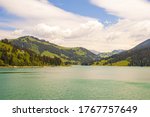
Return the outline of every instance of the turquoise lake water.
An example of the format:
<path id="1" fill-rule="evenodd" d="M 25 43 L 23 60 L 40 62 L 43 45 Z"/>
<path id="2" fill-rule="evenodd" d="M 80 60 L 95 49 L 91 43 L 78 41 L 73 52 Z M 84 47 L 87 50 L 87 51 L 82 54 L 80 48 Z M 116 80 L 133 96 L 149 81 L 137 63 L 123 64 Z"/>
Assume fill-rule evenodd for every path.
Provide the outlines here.
<path id="1" fill-rule="evenodd" d="M 14 100 L 18 99 L 21 100 L 27 99 L 32 100 L 38 99 L 43 100 L 43 99 L 50 100 L 56 99 L 57 100 L 84 100 L 82 99 L 91 100 L 114 100 L 119 99 L 128 100 L 150 100 L 150 67 L 111 67 L 89 66 L 71 66 L 69 67 L 50 67 L 28 68 L 0 68 L 0 99 L 3 100 L 9 99 Z"/>

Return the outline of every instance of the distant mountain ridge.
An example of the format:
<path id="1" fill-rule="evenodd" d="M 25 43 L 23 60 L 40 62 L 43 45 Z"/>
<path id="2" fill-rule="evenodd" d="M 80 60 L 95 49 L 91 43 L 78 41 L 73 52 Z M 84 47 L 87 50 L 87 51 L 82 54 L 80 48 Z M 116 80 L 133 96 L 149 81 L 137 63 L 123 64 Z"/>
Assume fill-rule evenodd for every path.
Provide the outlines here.
<path id="1" fill-rule="evenodd" d="M 99 57 L 104 58 L 112 56 L 116 54 L 118 54 L 126 50 L 118 49 L 120 50 L 114 50 L 111 52 L 103 52 L 98 54 Z"/>
<path id="2" fill-rule="evenodd" d="M 94 64 L 98 65 L 102 65 L 117 66 L 150 66 L 150 39 L 147 40 L 139 44 L 133 48 L 127 51 L 122 52 L 119 54 L 114 55 L 110 57 L 104 58 L 99 61 L 95 62 Z"/>
<path id="3" fill-rule="evenodd" d="M 0 66 L 10 65 L 13 66 L 31 66 L 52 65 L 70 65 L 74 64 L 87 65 L 94 65 L 125 66 L 150 66 L 150 39 L 147 40 L 139 44 L 133 48 L 129 50 L 126 51 L 122 50 L 115 50 L 109 53 L 100 53 L 100 55 L 97 55 L 86 49 L 81 47 L 76 47 L 72 48 L 64 47 L 54 44 L 44 40 L 41 40 L 35 37 L 31 36 L 26 36 L 15 39 L 8 40 L 6 39 L 0 41 Z"/>
<path id="4" fill-rule="evenodd" d="M 118 50 L 114 50 L 110 52 L 101 52 L 93 50 L 90 50 L 91 52 L 101 57 L 101 58 L 105 57 L 109 57 L 115 54 L 118 54 L 126 50 L 118 49 Z"/>

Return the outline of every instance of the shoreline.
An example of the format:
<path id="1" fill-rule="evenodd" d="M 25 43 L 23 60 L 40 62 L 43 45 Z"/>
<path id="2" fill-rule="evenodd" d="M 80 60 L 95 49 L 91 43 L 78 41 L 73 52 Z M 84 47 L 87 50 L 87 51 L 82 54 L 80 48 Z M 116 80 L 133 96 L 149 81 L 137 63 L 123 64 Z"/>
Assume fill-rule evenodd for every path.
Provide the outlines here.
<path id="1" fill-rule="evenodd" d="M 62 65 L 58 66 L 0 66 L 0 68 L 38 68 L 51 67 L 66 67 L 75 66 L 73 65 Z M 144 68 L 142 67 L 150 68 L 150 66 L 105 66 L 99 65 L 101 66 L 97 65 L 91 65 L 89 66 L 98 67 L 135 67 Z M 79 65 L 82 66 L 87 66 L 85 65 Z"/>
<path id="2" fill-rule="evenodd" d="M 44 66 L 0 66 L 0 68 L 35 68 L 42 67 L 46 67 Z"/>
<path id="3" fill-rule="evenodd" d="M 61 65 L 59 66 L 0 66 L 0 68 L 38 68 L 51 67 L 68 67 L 73 65 L 67 65 L 63 66 L 65 65 Z"/>

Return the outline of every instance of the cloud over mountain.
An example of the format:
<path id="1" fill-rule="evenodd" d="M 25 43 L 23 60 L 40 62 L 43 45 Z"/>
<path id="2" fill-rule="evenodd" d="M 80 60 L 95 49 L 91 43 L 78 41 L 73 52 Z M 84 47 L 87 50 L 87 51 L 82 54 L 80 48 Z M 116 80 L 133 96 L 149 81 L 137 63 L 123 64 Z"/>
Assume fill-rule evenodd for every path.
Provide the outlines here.
<path id="1" fill-rule="evenodd" d="M 117 23 L 110 25 L 106 27 L 97 19 L 89 17 L 83 16 L 70 12 L 64 10 L 53 5 L 47 0 L 0 0 L 0 7 L 4 8 L 8 13 L 14 15 L 19 18 L 14 21 L 8 22 L 6 23 L 1 21 L 0 26 L 11 27 L 15 29 L 9 31 L 0 29 L 0 38 L 12 38 L 20 36 L 29 35 L 38 36 L 36 37 L 43 38 L 54 43 L 65 46 L 80 46 L 85 47 L 89 49 L 101 51 L 110 51 L 116 49 L 129 49 L 136 45 L 136 44 L 141 42 L 150 37 L 150 16 L 147 11 L 150 11 L 150 3 L 145 0 L 91 0 L 91 3 L 97 6 L 106 10 L 108 14 L 111 14 L 120 17 Z"/>

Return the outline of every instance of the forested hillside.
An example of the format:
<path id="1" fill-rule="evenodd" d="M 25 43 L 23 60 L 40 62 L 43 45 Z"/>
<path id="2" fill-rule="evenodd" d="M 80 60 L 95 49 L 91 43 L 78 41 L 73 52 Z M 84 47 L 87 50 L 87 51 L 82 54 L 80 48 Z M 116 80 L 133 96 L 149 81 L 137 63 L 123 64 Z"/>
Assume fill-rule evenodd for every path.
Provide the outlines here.
<path id="1" fill-rule="evenodd" d="M 59 58 L 55 57 L 53 58 L 46 56 L 41 56 L 30 50 L 20 48 L 20 47 L 15 46 L 10 43 L 9 43 L 7 39 L 0 41 L 0 66 L 35 66 L 52 65 L 61 65 L 62 63 L 62 62 Z"/>
<path id="2" fill-rule="evenodd" d="M 113 55 L 113 56 L 101 59 L 101 60 L 94 63 L 96 65 L 102 65 L 117 66 L 150 66 L 150 39 L 148 40 L 147 40 L 133 48 L 127 51 L 123 52 L 119 54 Z"/>
<path id="3" fill-rule="evenodd" d="M 88 63 L 96 60 L 97 59 L 97 55 L 94 54 L 90 51 L 84 48 L 80 47 L 71 48 L 59 46 L 57 45 L 44 40 L 41 40 L 35 37 L 31 36 L 24 36 L 19 38 L 10 40 L 10 43 L 15 46 L 26 49 L 28 49 L 35 52 L 36 53 L 41 55 L 42 56 L 56 57 L 60 58 L 65 64 L 77 64 Z"/>
<path id="4" fill-rule="evenodd" d="M 120 66 L 150 66 L 150 39 L 145 41 L 142 43 L 131 49 L 127 51 L 120 52 L 112 56 L 103 58 L 99 61 L 100 57 L 94 54 L 90 51 L 86 49 L 81 47 L 71 48 L 59 46 L 44 40 L 41 40 L 37 38 L 30 36 L 26 36 L 15 39 L 8 40 L 6 39 L 0 41 L 0 66 L 8 66 L 6 65 L 15 66 L 31 66 L 52 65 L 70 65 L 74 64 L 91 65 L 91 64 L 98 65 Z"/>

